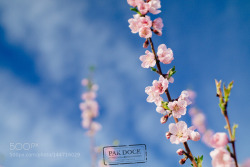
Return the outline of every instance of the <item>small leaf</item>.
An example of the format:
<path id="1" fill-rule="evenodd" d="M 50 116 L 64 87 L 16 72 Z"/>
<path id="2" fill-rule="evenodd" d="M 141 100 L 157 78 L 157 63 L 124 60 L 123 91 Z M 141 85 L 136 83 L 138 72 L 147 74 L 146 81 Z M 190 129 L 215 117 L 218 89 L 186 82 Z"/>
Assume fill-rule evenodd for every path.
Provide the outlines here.
<path id="1" fill-rule="evenodd" d="M 172 75 L 176 73 L 175 68 L 175 66 L 172 66 L 174 67 L 170 69 L 168 75 L 167 79 L 169 79 Z"/>
<path id="2" fill-rule="evenodd" d="M 233 86 L 233 81 L 231 81 L 228 86 L 228 87 L 224 89 L 225 102 L 228 102 L 231 91 L 231 90 Z"/>
<path id="3" fill-rule="evenodd" d="M 231 153 L 231 151 L 229 145 L 226 146 L 226 147 L 229 153 Z"/>
<path id="4" fill-rule="evenodd" d="M 135 12 L 139 14 L 140 16 L 141 14 L 135 6 L 134 8 L 130 8 L 130 10 Z"/>
<path id="5" fill-rule="evenodd" d="M 218 95 L 221 96 L 221 80 L 218 82 L 215 78 L 216 90 Z"/>
<path id="6" fill-rule="evenodd" d="M 168 102 L 166 102 L 162 101 L 162 107 L 167 110 L 171 110 L 170 109 L 168 106 Z"/>
<path id="7" fill-rule="evenodd" d="M 152 67 L 151 66 L 151 70 L 156 72 L 158 70 L 156 68 Z"/>
<path id="8" fill-rule="evenodd" d="M 202 167 L 203 158 L 203 154 L 200 158 L 198 155 L 197 163 L 198 167 Z"/>
<path id="9" fill-rule="evenodd" d="M 234 124 L 233 127 L 233 128 L 232 132 L 233 130 L 232 135 L 232 140 L 235 140 L 236 130 L 237 127 L 238 129 L 238 124 Z"/>

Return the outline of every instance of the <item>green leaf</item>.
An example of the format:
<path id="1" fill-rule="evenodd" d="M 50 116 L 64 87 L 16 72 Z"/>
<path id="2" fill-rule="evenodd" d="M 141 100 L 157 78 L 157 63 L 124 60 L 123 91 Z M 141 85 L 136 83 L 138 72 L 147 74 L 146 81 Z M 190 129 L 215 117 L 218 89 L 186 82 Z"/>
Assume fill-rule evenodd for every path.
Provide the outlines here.
<path id="1" fill-rule="evenodd" d="M 169 79 L 172 75 L 176 73 L 175 68 L 175 66 L 172 66 L 174 67 L 170 69 L 168 75 L 167 79 Z"/>
<path id="2" fill-rule="evenodd" d="M 229 145 L 226 146 L 226 147 L 229 153 L 231 153 L 231 151 Z"/>
<path id="3" fill-rule="evenodd" d="M 166 102 L 162 101 L 162 107 L 167 110 L 171 110 L 170 109 L 168 106 L 168 102 Z"/>
<path id="4" fill-rule="evenodd" d="M 202 167 L 203 158 L 203 154 L 200 158 L 198 155 L 197 162 L 198 167 Z"/>
<path id="5" fill-rule="evenodd" d="M 141 14 L 135 6 L 134 8 L 130 8 L 130 10 L 135 12 L 141 15 Z"/>
<path id="6" fill-rule="evenodd" d="M 235 140 L 236 130 L 237 127 L 238 129 L 238 124 L 234 124 L 233 127 L 233 128 L 232 132 L 233 130 L 232 135 L 232 140 Z"/>
<path id="7" fill-rule="evenodd" d="M 219 106 L 221 109 L 223 115 L 225 115 L 224 111 L 225 113 L 225 107 L 224 103 L 220 102 L 219 105 Z"/>
<path id="8" fill-rule="evenodd" d="M 233 81 L 232 81 L 228 84 L 227 89 L 224 84 L 224 97 L 225 95 L 224 100 L 226 102 L 230 101 L 229 100 L 229 98 L 231 91 L 231 90 L 233 86 Z"/>
<path id="9" fill-rule="evenodd" d="M 221 95 L 221 79 L 219 82 L 215 79 L 216 86 L 216 90 L 218 95 Z"/>
<path id="10" fill-rule="evenodd" d="M 151 70 L 156 72 L 158 70 L 156 68 L 152 67 L 151 66 Z"/>

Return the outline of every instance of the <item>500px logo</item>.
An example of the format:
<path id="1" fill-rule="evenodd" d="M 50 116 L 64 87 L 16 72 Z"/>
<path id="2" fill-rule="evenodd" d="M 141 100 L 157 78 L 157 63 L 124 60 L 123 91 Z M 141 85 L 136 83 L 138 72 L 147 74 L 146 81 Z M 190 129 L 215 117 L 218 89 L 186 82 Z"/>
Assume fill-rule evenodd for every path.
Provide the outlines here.
<path id="1" fill-rule="evenodd" d="M 11 151 L 22 151 L 20 150 L 28 151 L 38 147 L 38 143 L 10 143 L 9 148 Z"/>

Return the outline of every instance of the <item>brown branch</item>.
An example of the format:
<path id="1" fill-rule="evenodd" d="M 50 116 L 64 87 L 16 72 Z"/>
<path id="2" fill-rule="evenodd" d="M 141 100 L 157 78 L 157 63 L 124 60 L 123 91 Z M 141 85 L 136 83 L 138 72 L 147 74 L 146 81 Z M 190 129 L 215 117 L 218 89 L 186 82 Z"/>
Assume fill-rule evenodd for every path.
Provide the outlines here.
<path id="1" fill-rule="evenodd" d="M 235 140 L 233 137 L 230 124 L 227 112 L 227 102 L 225 105 L 225 109 L 224 114 L 227 125 L 227 127 L 229 134 L 233 150 L 233 156 L 232 156 L 235 162 L 236 167 L 238 167 L 238 164 L 236 155 Z"/>
<path id="2" fill-rule="evenodd" d="M 165 76 L 162 72 L 160 64 L 160 61 L 159 61 L 155 51 L 153 43 L 151 38 L 148 38 L 149 41 L 151 46 L 151 49 L 154 55 L 156 61 L 156 65 L 158 70 L 157 72 L 158 74 L 163 76 L 164 78 Z M 196 163 L 189 147 L 187 142 L 184 142 L 183 144 L 185 148 L 187 155 L 187 156 L 190 160 L 192 163 L 194 167 L 198 167 Z M 170 94 L 168 89 L 167 88 L 165 92 L 167 96 L 169 102 L 172 101 Z M 175 117 L 174 119 L 177 124 L 178 120 L 177 117 L 176 119 Z"/>

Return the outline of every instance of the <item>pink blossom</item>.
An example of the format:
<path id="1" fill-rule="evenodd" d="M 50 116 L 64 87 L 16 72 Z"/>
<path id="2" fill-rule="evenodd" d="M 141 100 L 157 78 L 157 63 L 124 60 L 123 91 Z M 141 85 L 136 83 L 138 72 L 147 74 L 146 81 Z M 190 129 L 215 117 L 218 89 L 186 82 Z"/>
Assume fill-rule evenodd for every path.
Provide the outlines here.
<path id="1" fill-rule="evenodd" d="M 147 102 L 151 103 L 154 102 L 157 106 L 161 106 L 161 101 L 162 103 L 163 99 L 160 95 L 160 94 L 154 91 L 154 89 L 151 89 L 153 88 L 149 86 L 145 88 L 145 92 L 148 94 L 147 101 Z"/>
<path id="2" fill-rule="evenodd" d="M 161 114 L 166 115 L 167 111 L 162 107 L 161 106 L 157 106 L 156 111 Z"/>
<path id="3" fill-rule="evenodd" d="M 139 1 L 142 1 L 140 0 L 127 0 L 127 3 L 131 6 L 136 7 Z"/>
<path id="4" fill-rule="evenodd" d="M 152 26 L 152 22 L 149 16 L 144 16 L 146 17 L 140 17 L 139 22 L 140 20 L 139 25 L 140 29 L 142 27 L 147 27 L 151 28 Z"/>
<path id="5" fill-rule="evenodd" d="M 170 138 L 170 142 L 173 144 L 179 144 L 181 142 L 186 142 L 188 139 L 188 133 L 187 124 L 183 121 L 179 121 L 179 122 L 175 124 L 176 123 L 173 123 L 169 124 L 169 131 L 171 134 Z"/>
<path id="6" fill-rule="evenodd" d="M 148 13 L 150 6 L 151 8 L 150 4 L 146 3 L 142 0 L 140 1 L 138 1 L 137 4 L 137 8 L 142 15 L 144 15 Z"/>
<path id="7" fill-rule="evenodd" d="M 87 130 L 87 135 L 91 136 L 96 135 L 94 134 L 102 128 L 101 124 L 100 124 L 97 122 L 92 122 L 90 126 L 90 128 L 88 132 Z"/>
<path id="8" fill-rule="evenodd" d="M 154 54 L 147 50 L 146 51 L 145 53 L 146 55 L 139 56 L 141 57 L 139 58 L 142 62 L 141 66 L 144 68 L 154 67 L 156 63 L 155 59 Z"/>
<path id="9" fill-rule="evenodd" d="M 169 48 L 167 48 L 165 44 L 160 44 L 162 45 L 159 45 L 157 54 L 160 61 L 161 62 L 165 64 L 170 64 L 172 61 L 174 59 L 172 50 Z"/>
<path id="10" fill-rule="evenodd" d="M 193 128 L 190 128 L 188 129 L 189 139 L 195 141 L 199 141 L 201 137 L 199 132 L 197 132 L 193 130 L 191 129 Z"/>
<path id="11" fill-rule="evenodd" d="M 179 155 L 183 155 L 185 152 L 183 149 L 179 149 L 175 152 Z"/>
<path id="12" fill-rule="evenodd" d="M 89 84 L 89 80 L 85 78 L 81 81 L 81 82 L 83 86 L 87 86 Z"/>
<path id="13" fill-rule="evenodd" d="M 205 144 L 211 147 L 212 147 L 212 142 L 211 144 L 212 138 L 212 137 L 214 133 L 212 130 L 207 130 L 204 134 L 202 140 Z"/>
<path id="14" fill-rule="evenodd" d="M 218 148 L 214 149 L 214 150 L 210 152 L 210 156 L 212 157 L 212 166 L 215 167 L 235 167 L 235 163 L 234 163 L 233 159 L 228 151 L 224 148 Z"/>
<path id="15" fill-rule="evenodd" d="M 152 37 L 152 32 L 150 28 L 148 27 L 143 27 L 139 29 L 139 36 L 143 38 L 148 38 Z"/>
<path id="16" fill-rule="evenodd" d="M 175 118 L 179 118 L 182 116 L 180 115 L 185 115 L 186 113 L 186 105 L 187 107 L 186 101 L 182 100 L 178 100 L 178 101 L 169 102 L 168 105 L 169 109 L 173 110 L 172 111 L 173 117 Z"/>
<path id="17" fill-rule="evenodd" d="M 90 100 L 86 101 L 84 103 L 80 103 L 80 108 L 83 112 L 88 111 L 92 113 L 93 117 L 97 117 L 99 113 L 98 112 L 98 103 L 95 101 Z"/>
<path id="18" fill-rule="evenodd" d="M 83 119 L 82 122 L 82 127 L 85 128 L 89 128 L 91 124 L 91 120 L 89 119 Z"/>
<path id="19" fill-rule="evenodd" d="M 157 9 L 161 8 L 161 4 L 160 0 L 151 0 L 149 3 L 150 6 L 149 11 L 150 13 L 154 14 L 158 14 L 162 11 Z"/>
<path id="20" fill-rule="evenodd" d="M 157 33 L 156 34 L 160 36 L 162 35 L 162 33 L 163 23 L 161 18 L 158 18 L 154 20 L 153 23 L 153 28 L 155 29 L 154 32 L 157 31 Z"/>
<path id="21" fill-rule="evenodd" d="M 163 27 L 163 23 L 161 18 L 158 18 L 154 20 L 153 23 L 153 28 L 158 29 L 156 30 L 161 30 Z"/>
<path id="22" fill-rule="evenodd" d="M 220 132 L 222 133 L 216 133 L 212 136 L 211 141 L 211 143 L 212 147 L 217 148 L 221 147 L 225 147 L 228 143 L 229 142 L 227 134 L 223 132 L 224 133 Z"/>
<path id="23" fill-rule="evenodd" d="M 88 92 L 82 94 L 82 99 L 85 100 L 92 100 L 96 98 L 96 93 L 92 91 Z"/>
<path id="24" fill-rule="evenodd" d="M 158 81 L 156 80 L 153 81 L 153 85 L 152 89 L 157 93 L 162 94 L 165 92 L 168 87 L 169 82 L 168 81 L 168 80 L 161 75 L 160 76 Z"/>
<path id="25" fill-rule="evenodd" d="M 93 115 L 91 111 L 83 111 L 81 115 L 82 119 L 87 119 L 91 120 L 93 117 Z"/>
<path id="26" fill-rule="evenodd" d="M 190 96 L 188 91 L 184 90 L 186 91 L 182 91 L 180 97 L 178 98 L 187 102 L 187 105 L 193 104 L 192 103 L 191 99 L 190 101 Z"/>
<path id="27" fill-rule="evenodd" d="M 128 20 L 128 21 L 130 25 L 129 24 L 129 28 L 130 28 L 132 33 L 136 33 L 140 31 L 139 30 L 141 27 L 140 19 L 140 15 L 138 14 L 136 14 L 132 16 L 134 17 Z"/>

